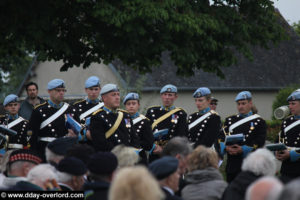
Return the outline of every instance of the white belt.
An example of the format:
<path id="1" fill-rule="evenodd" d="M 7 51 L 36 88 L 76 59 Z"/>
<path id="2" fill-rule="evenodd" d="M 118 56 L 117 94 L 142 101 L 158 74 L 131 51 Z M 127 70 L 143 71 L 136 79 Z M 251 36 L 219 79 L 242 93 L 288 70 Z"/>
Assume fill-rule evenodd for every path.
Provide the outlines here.
<path id="1" fill-rule="evenodd" d="M 23 148 L 23 145 L 21 144 L 8 144 L 8 148 L 21 149 Z"/>
<path id="2" fill-rule="evenodd" d="M 58 138 L 52 137 L 41 137 L 40 136 L 39 141 L 50 142 L 54 141 L 54 140 Z"/>
<path id="3" fill-rule="evenodd" d="M 100 102 L 102 103 L 99 102 L 98 104 L 85 112 L 80 115 L 80 118 L 79 116 L 80 121 L 92 113 L 96 111 L 100 108 L 104 106 L 104 103 Z"/>
<path id="4" fill-rule="evenodd" d="M 189 123 L 188 129 L 190 130 L 191 129 L 198 124 L 204 120 L 213 113 L 209 112 L 205 114 L 190 124 Z"/>
<path id="5" fill-rule="evenodd" d="M 286 146 L 288 150 L 290 150 L 299 151 L 300 149 L 300 147 L 292 147 Z"/>
<path id="6" fill-rule="evenodd" d="M 234 129 L 242 124 L 246 123 L 247 122 L 260 117 L 258 114 L 254 114 L 254 115 L 249 116 L 236 122 L 229 127 L 229 132 L 232 132 L 233 130 Z"/>

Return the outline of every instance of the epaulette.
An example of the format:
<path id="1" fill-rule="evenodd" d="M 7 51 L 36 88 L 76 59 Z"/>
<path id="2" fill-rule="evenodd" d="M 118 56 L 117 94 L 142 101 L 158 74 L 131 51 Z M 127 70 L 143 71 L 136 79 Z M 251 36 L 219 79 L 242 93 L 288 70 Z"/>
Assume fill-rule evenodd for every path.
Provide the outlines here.
<path id="1" fill-rule="evenodd" d="M 158 105 L 154 105 L 149 107 L 148 106 L 147 110 L 151 108 L 155 108 L 159 107 L 160 108 L 162 106 Z"/>
<path id="2" fill-rule="evenodd" d="M 219 115 L 218 112 L 217 112 L 214 110 L 210 110 L 211 113 L 217 115 Z"/>
<path id="3" fill-rule="evenodd" d="M 227 118 L 234 117 L 235 115 L 235 117 L 239 114 L 235 114 L 231 115 L 225 118 Z"/>
<path id="4" fill-rule="evenodd" d="M 123 112 L 128 113 L 128 111 L 123 109 L 117 109 L 117 111 L 119 111 Z"/>
<path id="5" fill-rule="evenodd" d="M 0 115 L 0 118 L 5 117 L 5 115 Z"/>
<path id="6" fill-rule="evenodd" d="M 80 99 L 82 100 L 79 100 L 72 104 L 75 105 L 81 102 L 85 101 L 85 99 Z"/>
<path id="7" fill-rule="evenodd" d="M 34 109 L 36 109 L 41 106 L 46 104 L 48 102 L 44 101 L 46 102 L 39 104 L 34 107 Z"/>
<path id="8" fill-rule="evenodd" d="M 94 115 L 95 115 L 100 112 L 104 110 L 100 108 L 101 109 L 99 109 L 96 111 L 91 114 Z"/>

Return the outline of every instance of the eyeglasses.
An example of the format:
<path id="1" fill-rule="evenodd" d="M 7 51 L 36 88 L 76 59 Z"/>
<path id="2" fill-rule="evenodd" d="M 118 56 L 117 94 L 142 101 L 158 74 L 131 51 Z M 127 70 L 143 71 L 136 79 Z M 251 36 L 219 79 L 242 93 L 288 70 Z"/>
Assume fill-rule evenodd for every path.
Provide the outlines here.
<path id="1" fill-rule="evenodd" d="M 67 92 L 67 90 L 65 89 L 61 89 L 55 88 L 57 89 L 53 89 L 57 92 Z"/>

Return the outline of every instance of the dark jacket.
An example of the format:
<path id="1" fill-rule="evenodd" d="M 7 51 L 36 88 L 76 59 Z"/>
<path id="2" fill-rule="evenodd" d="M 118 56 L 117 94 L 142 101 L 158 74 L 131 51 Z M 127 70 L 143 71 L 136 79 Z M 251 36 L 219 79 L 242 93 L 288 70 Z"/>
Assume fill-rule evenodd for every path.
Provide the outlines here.
<path id="1" fill-rule="evenodd" d="M 110 183 L 103 181 L 94 181 L 96 182 L 91 182 L 87 183 L 84 185 L 85 197 L 86 200 L 107 200 L 108 198 L 108 192 L 110 185 Z"/>
<path id="2" fill-rule="evenodd" d="M 28 98 L 28 97 L 22 102 L 19 112 L 20 116 L 21 116 L 27 120 L 29 120 L 31 116 L 32 112 L 34 108 L 34 106 L 33 105 L 29 103 Z M 41 104 L 45 102 L 45 100 L 40 97 L 36 97 L 39 99 L 40 103 Z"/>
<path id="3" fill-rule="evenodd" d="M 184 200 L 182 198 L 172 194 L 167 190 L 162 187 L 162 189 L 165 195 L 165 200 Z"/>
<path id="4" fill-rule="evenodd" d="M 242 171 L 242 172 L 237 175 L 237 176 L 230 184 L 226 189 L 223 195 L 222 200 L 232 200 L 236 199 L 241 200 L 245 199 L 245 194 L 247 189 L 249 185 L 262 176 L 258 176 L 253 173 L 249 171 Z"/>
<path id="5" fill-rule="evenodd" d="M 217 169 L 210 167 L 209 168 L 201 170 L 196 170 L 191 172 L 186 175 L 185 180 L 187 185 L 186 185 L 182 191 L 182 198 L 185 200 L 216 200 L 221 199 L 223 193 L 227 186 L 227 184 L 224 180 L 221 174 Z"/>

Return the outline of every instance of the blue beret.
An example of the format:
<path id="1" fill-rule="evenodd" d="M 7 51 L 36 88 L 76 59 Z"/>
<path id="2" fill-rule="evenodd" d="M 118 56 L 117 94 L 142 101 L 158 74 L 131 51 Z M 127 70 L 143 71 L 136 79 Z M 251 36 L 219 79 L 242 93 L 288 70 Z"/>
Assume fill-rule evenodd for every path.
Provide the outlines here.
<path id="1" fill-rule="evenodd" d="M 54 79 L 49 82 L 48 83 L 48 87 L 47 85 L 48 90 L 51 90 L 57 88 L 65 88 L 65 84 L 63 80 L 61 79 Z"/>
<path id="2" fill-rule="evenodd" d="M 209 88 L 205 87 L 200 87 L 202 88 L 198 88 L 193 94 L 193 97 L 196 98 L 198 98 L 209 95 L 210 93 L 211 95 L 211 92 Z"/>
<path id="3" fill-rule="evenodd" d="M 113 84 L 107 84 L 105 85 L 104 85 L 100 92 L 100 95 L 103 95 L 110 92 L 115 92 L 120 90 L 118 89 L 117 85 Z"/>
<path id="4" fill-rule="evenodd" d="M 87 165 L 89 171 L 95 174 L 102 175 L 109 175 L 113 173 L 116 169 L 118 165 L 118 161 L 116 156 L 113 153 L 109 152 L 97 152 L 91 156 Z"/>
<path id="5" fill-rule="evenodd" d="M 62 159 L 56 167 L 58 171 L 70 174 L 75 176 L 79 176 L 83 175 L 87 172 L 87 168 L 84 163 L 80 159 L 73 157 L 67 157 L 63 159 Z"/>
<path id="6" fill-rule="evenodd" d="M 248 100 L 252 99 L 252 96 L 250 92 L 248 91 L 243 91 L 239 93 L 238 94 L 235 99 L 236 102 L 242 100 Z"/>
<path id="7" fill-rule="evenodd" d="M 159 180 L 166 178 L 175 172 L 178 168 L 179 163 L 177 159 L 173 157 L 169 156 L 166 156 L 154 161 L 149 165 L 149 169 L 155 177 Z"/>
<path id="8" fill-rule="evenodd" d="M 297 90 L 291 93 L 289 97 L 288 96 L 287 101 L 289 101 L 300 100 L 300 89 Z"/>
<path id="9" fill-rule="evenodd" d="M 125 103 L 129 100 L 139 100 L 139 96 L 138 93 L 128 93 L 124 99 L 123 102 L 123 104 L 127 104 Z"/>
<path id="10" fill-rule="evenodd" d="M 172 93 L 177 93 L 177 87 L 173 85 L 169 84 L 167 85 L 166 85 L 161 89 L 160 94 L 167 92 Z"/>
<path id="11" fill-rule="evenodd" d="M 100 86 L 100 79 L 96 76 L 92 76 L 88 78 L 85 83 L 85 88 L 95 87 Z"/>
<path id="12" fill-rule="evenodd" d="M 13 94 L 9 94 L 11 95 L 6 96 L 4 100 L 3 106 L 5 106 L 12 102 L 18 102 L 19 99 L 17 98 L 19 97 Z"/>
<path id="13" fill-rule="evenodd" d="M 73 145 L 77 143 L 77 138 L 73 137 L 60 137 L 62 138 L 58 138 L 53 141 L 49 143 L 48 143 L 47 147 L 53 152 L 58 155 L 65 155 L 68 149 L 70 149 Z"/>

